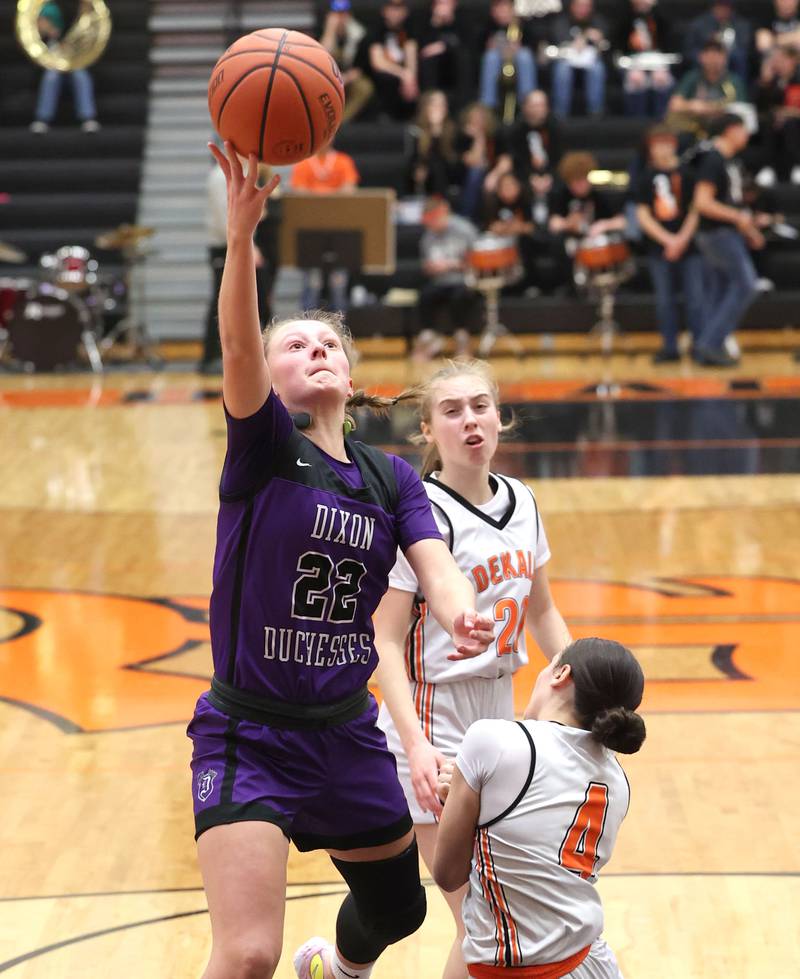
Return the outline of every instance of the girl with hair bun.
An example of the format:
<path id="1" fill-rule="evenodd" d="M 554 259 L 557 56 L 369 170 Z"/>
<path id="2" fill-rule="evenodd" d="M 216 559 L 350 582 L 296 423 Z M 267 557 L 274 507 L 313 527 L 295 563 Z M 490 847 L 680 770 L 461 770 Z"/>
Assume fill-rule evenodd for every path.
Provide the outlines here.
<path id="1" fill-rule="evenodd" d="M 412 439 L 425 447 L 421 472 L 437 523 L 459 567 L 471 580 L 477 591 L 476 610 L 496 624 L 495 639 L 484 654 L 461 663 L 452 659 L 452 640 L 428 614 L 426 588 L 401 554 L 389 578 L 389 588 L 373 618 L 380 663 L 377 674 L 384 700 L 378 720 L 397 759 L 398 773 L 412 814 L 422 858 L 431 869 L 441 805 L 436 792 L 439 767 L 455 757 L 469 725 L 482 717 L 514 719 L 513 674 L 527 662 L 525 639 L 527 626 L 548 660 L 570 643 L 570 634 L 551 596 L 547 572 L 550 549 L 535 498 L 525 483 L 492 471 L 491 465 L 501 435 L 513 426 L 501 422 L 497 386 L 485 361 L 460 360 L 448 363 L 418 390 L 421 431 Z M 444 979 L 466 979 L 466 969 L 461 950 L 464 934 L 461 919 L 462 893 L 445 894 L 458 930 L 444 970 Z"/>
<path id="2" fill-rule="evenodd" d="M 470 726 L 455 763 L 441 772 L 439 794 L 446 799 L 439 828 L 433 871 L 437 885 L 449 892 L 470 884 L 463 908 L 465 930 L 464 955 L 469 976 L 479 979 L 561 979 L 622 979 L 615 956 L 602 939 L 603 911 L 595 886 L 600 870 L 609 860 L 630 800 L 630 785 L 613 752 L 638 752 L 646 736 L 644 720 L 638 713 L 645 681 L 639 664 L 629 649 L 612 640 L 589 638 L 573 642 L 540 672 L 522 722 L 483 720 Z"/>

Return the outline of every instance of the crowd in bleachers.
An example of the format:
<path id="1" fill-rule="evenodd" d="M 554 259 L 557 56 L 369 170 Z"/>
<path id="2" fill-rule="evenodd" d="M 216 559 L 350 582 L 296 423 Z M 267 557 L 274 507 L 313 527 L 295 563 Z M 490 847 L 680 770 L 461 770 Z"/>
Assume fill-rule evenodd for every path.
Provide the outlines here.
<path id="1" fill-rule="evenodd" d="M 667 0 L 624 0 L 598 10 L 594 0 L 488 0 L 484 5 L 462 0 L 436 0 L 411 6 L 401 0 L 365 5 L 349 0 L 330 0 L 320 11 L 320 39 L 341 67 L 347 94 L 346 119 L 378 120 L 406 126 L 405 194 L 430 199 L 424 220 L 429 229 L 438 202 L 446 202 L 452 220 L 467 221 L 475 230 L 516 238 L 526 274 L 510 288 L 524 295 L 574 290 L 572 254 L 579 238 L 614 232 L 639 241 L 651 272 L 664 344 L 660 359 L 675 359 L 675 274 L 685 294 L 711 296 L 727 310 L 727 326 L 712 337 L 702 332 L 710 316 L 690 301 L 685 305 L 698 362 L 723 365 L 736 360 L 735 346 L 727 339 L 758 289 L 770 286 L 756 274 L 752 253 L 764 247 L 763 229 L 776 223 L 768 189 L 780 181 L 800 184 L 800 0 L 765 0 L 757 17 L 745 15 L 732 0 L 693 4 L 689 23 L 672 17 Z M 562 151 L 562 127 L 577 114 L 601 121 L 613 114 L 640 118 L 661 127 L 648 137 L 627 168 L 627 196 L 606 192 L 592 153 Z"/>

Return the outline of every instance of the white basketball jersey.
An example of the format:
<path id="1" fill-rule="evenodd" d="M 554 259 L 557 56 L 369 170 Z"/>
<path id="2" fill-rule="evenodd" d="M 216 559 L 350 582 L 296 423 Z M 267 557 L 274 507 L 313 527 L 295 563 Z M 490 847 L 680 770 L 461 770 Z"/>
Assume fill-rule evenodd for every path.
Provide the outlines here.
<path id="1" fill-rule="evenodd" d="M 481 806 L 468 892 L 462 911 L 467 936 L 464 943 L 465 962 L 511 967 L 553 964 L 571 957 L 600 937 L 603 926 L 602 904 L 594 885 L 600 870 L 610 858 L 618 832 L 629 805 L 630 791 L 627 779 L 614 754 L 594 740 L 590 732 L 546 721 L 480 720 L 469 728 L 456 763 L 470 787 L 481 794 Z"/>
<path id="2" fill-rule="evenodd" d="M 494 475 L 490 477 L 496 489 L 493 499 L 484 506 L 476 507 L 433 477 L 427 477 L 424 482 L 436 520 L 458 566 L 472 582 L 476 591 L 476 611 L 495 621 L 495 639 L 486 651 L 478 656 L 460 661 L 447 660 L 453 649 L 452 638 L 429 613 L 414 573 L 401 551 L 389 579 L 390 587 L 415 592 L 413 616 L 406 643 L 406 665 L 410 680 L 428 683 L 442 683 L 474 676 L 494 678 L 513 672 L 526 663 L 525 626 L 530 592 L 535 570 L 550 558 L 550 551 L 534 497 L 526 485 L 517 479 Z"/>

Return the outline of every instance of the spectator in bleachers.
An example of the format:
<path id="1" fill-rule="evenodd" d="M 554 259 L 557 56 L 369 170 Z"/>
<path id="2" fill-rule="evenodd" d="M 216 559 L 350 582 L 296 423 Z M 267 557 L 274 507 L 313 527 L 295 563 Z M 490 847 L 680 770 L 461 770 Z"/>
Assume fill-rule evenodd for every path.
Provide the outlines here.
<path id="1" fill-rule="evenodd" d="M 458 210 L 461 215 L 474 222 L 478 220 L 481 204 L 484 182 L 488 174 L 495 164 L 497 155 L 496 118 L 491 108 L 479 102 L 475 102 L 465 108 L 462 113 L 456 144 L 460 159 L 461 171 L 461 193 Z"/>
<path id="2" fill-rule="evenodd" d="M 369 102 L 374 91 L 374 85 L 367 76 L 360 61 L 366 29 L 352 14 L 350 0 L 331 0 L 329 10 L 326 16 L 320 42 L 335 60 L 340 70 L 345 90 L 345 103 L 343 115 L 343 123 L 357 117 Z"/>
<path id="3" fill-rule="evenodd" d="M 747 93 L 744 81 L 728 69 L 727 50 L 719 39 L 710 38 L 705 41 L 699 55 L 699 67 L 689 70 L 680 81 L 670 101 L 667 122 L 674 128 L 701 136 L 706 134 L 711 120 L 724 114 L 732 103 L 739 103 L 747 101 Z"/>
<path id="4" fill-rule="evenodd" d="M 629 0 L 629 10 L 620 33 L 618 49 L 629 56 L 650 53 L 664 53 L 669 51 L 668 39 L 668 24 L 657 6 L 658 0 Z M 640 67 L 632 67 L 624 71 L 624 95 L 625 111 L 627 115 L 661 119 L 665 114 L 670 95 L 674 86 L 674 78 L 668 66 L 646 70 Z"/>
<path id="5" fill-rule="evenodd" d="M 555 116 L 563 117 L 571 114 L 575 71 L 581 72 L 584 77 L 586 107 L 590 116 L 604 113 L 606 92 L 606 67 L 603 54 L 609 48 L 609 27 L 605 18 L 595 12 L 593 0 L 570 0 L 568 10 L 554 19 L 552 30 L 552 42 L 559 47 L 559 54 L 552 66 L 551 91 Z"/>
<path id="6" fill-rule="evenodd" d="M 752 27 L 748 20 L 735 14 L 733 0 L 712 0 L 708 11 L 695 17 L 689 24 L 685 39 L 684 52 L 687 64 L 691 67 L 695 66 L 707 40 L 711 37 L 717 38 L 723 45 L 728 56 L 728 63 L 732 72 L 745 81 L 750 77 L 749 62 L 751 47 L 753 40 Z"/>
<path id="7" fill-rule="evenodd" d="M 516 14 L 513 0 L 491 0 L 488 21 L 479 39 L 480 61 L 480 101 L 498 111 L 500 117 L 510 122 L 518 103 L 522 103 L 529 92 L 537 87 L 537 69 L 532 49 L 533 40 L 528 24 Z M 513 82 L 513 88 L 508 88 L 509 82 Z"/>
<path id="8" fill-rule="evenodd" d="M 430 9 L 421 11 L 412 31 L 418 43 L 418 77 L 419 87 L 422 92 L 435 89 L 445 91 L 451 105 L 456 111 L 466 104 L 474 88 L 474 68 L 471 55 L 474 42 L 469 27 L 469 17 L 457 18 L 458 0 L 430 0 Z"/>
<path id="9" fill-rule="evenodd" d="M 292 170 L 290 184 L 292 190 L 315 194 L 352 194 L 359 182 L 360 176 L 352 157 L 329 146 L 312 156 L 297 163 Z M 323 292 L 328 292 L 328 304 L 331 309 L 346 310 L 348 305 L 349 276 L 346 269 L 337 268 L 330 271 L 327 283 L 320 269 L 304 269 L 301 302 L 303 310 L 320 308 Z"/>
<path id="10" fill-rule="evenodd" d="M 789 46 L 800 47 L 800 0 L 774 0 L 773 9 L 770 13 L 766 14 L 757 27 L 756 34 L 756 49 L 763 56 L 777 46 Z"/>
<path id="11" fill-rule="evenodd" d="M 513 170 L 526 182 L 532 174 L 552 173 L 561 158 L 561 140 L 560 127 L 552 115 L 547 94 L 540 90 L 535 90 L 528 95 L 523 103 L 520 119 L 503 133 L 501 151 L 494 168 L 487 177 L 486 191 L 493 192 L 500 176 Z"/>
<path id="12" fill-rule="evenodd" d="M 693 169 L 678 164 L 678 137 L 666 126 L 656 126 L 647 135 L 648 165 L 641 175 L 635 193 L 639 226 L 646 237 L 648 267 L 654 288 L 658 325 L 662 338 L 662 346 L 653 359 L 655 363 L 679 361 L 678 340 L 679 331 L 678 294 L 683 293 L 686 322 L 692 337 L 698 336 L 703 324 L 703 261 L 693 242 L 698 225 L 698 216 L 692 205 L 694 188 Z"/>
<path id="13" fill-rule="evenodd" d="M 779 178 L 800 185 L 800 78 L 798 71 L 800 52 L 793 47 L 777 46 L 764 59 L 756 89 L 755 99 L 760 119 L 760 139 L 764 165 L 757 175 L 757 183 L 763 187 L 772 186 Z"/>
<path id="14" fill-rule="evenodd" d="M 423 327 L 414 345 L 414 356 L 419 359 L 429 359 L 440 352 L 444 343 L 443 332 L 453 336 L 456 346 L 456 354 L 467 354 L 469 350 L 469 328 L 480 305 L 478 295 L 466 285 L 465 274 L 467 257 L 478 236 L 477 230 L 469 221 L 452 213 L 448 201 L 440 197 L 431 197 L 426 203 L 423 216 L 425 230 L 420 242 L 420 250 L 426 282 L 420 291 L 418 307 Z"/>
<path id="15" fill-rule="evenodd" d="M 406 192 L 410 194 L 447 196 L 458 177 L 458 156 L 456 148 L 457 127 L 450 116 L 446 95 L 441 91 L 435 90 L 422 93 L 415 122 L 408 130 L 408 162 L 406 178 Z"/>
<path id="16" fill-rule="evenodd" d="M 559 266 L 558 278 L 562 284 L 568 282 L 572 276 L 572 256 L 577 241 L 583 237 L 626 231 L 626 219 L 622 209 L 623 203 L 592 184 L 589 178 L 591 173 L 598 168 L 597 160 L 591 153 L 573 152 L 565 155 L 558 168 L 559 183 L 555 185 L 551 194 L 548 230 L 560 239 L 560 247 L 553 252 Z"/>
<path id="17" fill-rule="evenodd" d="M 417 73 L 418 69 L 418 46 L 409 29 L 409 8 L 406 0 L 383 0 L 381 7 L 381 22 L 366 38 L 370 70 L 382 111 L 391 118 L 405 121 L 413 114 L 419 93 Z"/>
<path id="18" fill-rule="evenodd" d="M 34 120 L 29 127 L 32 132 L 42 134 L 48 131 L 57 111 L 64 79 L 69 76 L 72 88 L 75 111 L 81 123 L 81 130 L 91 133 L 99 130 L 92 77 L 85 68 L 76 68 L 66 73 L 46 68 L 41 77 Z M 57 2 L 48 2 L 43 4 L 38 17 L 37 25 L 43 41 L 49 46 L 58 42 L 64 33 L 65 23 L 63 11 Z M 87 0 L 80 0 L 79 13 L 87 6 Z"/>
<path id="19" fill-rule="evenodd" d="M 699 364 L 711 366 L 731 366 L 739 359 L 725 349 L 726 340 L 736 329 L 757 291 L 757 275 L 749 249 L 763 249 L 766 240 L 758 227 L 772 220 L 743 207 L 743 175 L 735 159 L 748 144 L 749 134 L 742 118 L 734 114 L 726 114 L 713 124 L 713 149 L 704 155 L 699 165 L 693 202 L 701 221 L 696 241 L 704 258 L 704 284 L 705 306 L 702 331 L 695 339 L 693 357 Z"/>
<path id="20" fill-rule="evenodd" d="M 525 272 L 524 277 L 519 281 L 505 288 L 503 292 L 512 293 L 521 292 L 533 283 L 533 263 L 535 256 L 532 246 L 533 241 L 532 236 L 535 230 L 531 215 L 531 202 L 529 188 L 512 172 L 504 174 L 499 180 L 496 191 L 486 196 L 484 207 L 483 227 L 490 233 L 502 237 L 513 238 L 517 245 Z"/>

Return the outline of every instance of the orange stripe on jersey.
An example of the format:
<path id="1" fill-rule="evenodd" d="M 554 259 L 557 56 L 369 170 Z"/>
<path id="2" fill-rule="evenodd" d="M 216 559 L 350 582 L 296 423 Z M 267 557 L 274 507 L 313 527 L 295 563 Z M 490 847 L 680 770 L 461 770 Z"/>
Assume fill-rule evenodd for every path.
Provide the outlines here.
<path id="1" fill-rule="evenodd" d="M 475 979 L 519 979 L 560 979 L 576 969 L 587 957 L 591 946 L 586 946 L 574 955 L 557 963 L 519 967 L 509 970 L 508 968 L 475 963 L 468 964 L 468 974 Z"/>
<path id="2" fill-rule="evenodd" d="M 488 829 L 480 829 L 479 834 L 479 842 L 481 859 L 479 868 L 483 893 L 491 908 L 495 919 L 498 948 L 495 964 L 510 967 L 521 965 L 522 958 L 517 927 L 510 910 L 503 888 L 497 877 L 494 866 Z"/>
<path id="3" fill-rule="evenodd" d="M 413 620 L 406 638 L 405 652 L 406 672 L 410 679 L 417 680 L 423 680 L 425 671 L 424 654 L 424 621 L 427 615 L 427 604 L 423 601 L 413 607 Z"/>

